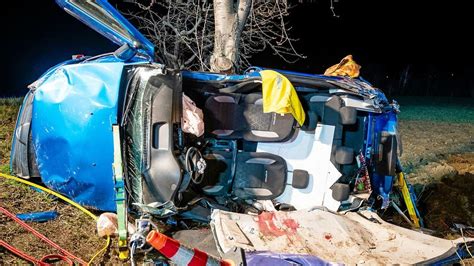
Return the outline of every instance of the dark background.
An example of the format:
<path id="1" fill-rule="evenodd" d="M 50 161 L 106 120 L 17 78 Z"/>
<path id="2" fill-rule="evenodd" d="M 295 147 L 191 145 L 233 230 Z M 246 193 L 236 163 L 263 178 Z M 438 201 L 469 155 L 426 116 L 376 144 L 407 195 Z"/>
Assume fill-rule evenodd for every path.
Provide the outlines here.
<path id="1" fill-rule="evenodd" d="M 348 54 L 352 54 L 355 60 L 362 66 L 361 73 L 363 77 L 371 82 L 389 95 L 412 95 L 474 97 L 474 70 L 471 37 L 472 30 L 468 5 L 457 1 L 428 2 L 383 0 L 385 1 L 341 0 L 335 3 L 335 11 L 340 18 L 334 17 L 329 8 L 330 0 L 321 0 L 298 5 L 294 8 L 289 19 L 293 28 L 292 35 L 300 40 L 295 46 L 308 57 L 290 65 L 269 53 L 264 53 L 254 56 L 253 65 L 264 66 L 313 73 L 323 73 L 326 68 L 337 63 Z M 1 17 L 3 29 L 1 47 L 3 69 L 0 96 L 22 96 L 26 91 L 26 86 L 37 78 L 50 67 L 69 58 L 74 54 L 94 55 L 115 50 L 117 46 L 69 15 L 58 7 L 53 0 L 23 1 L 11 1 Z M 122 11 L 131 6 L 122 1 L 114 0 L 112 4 L 118 4 Z"/>

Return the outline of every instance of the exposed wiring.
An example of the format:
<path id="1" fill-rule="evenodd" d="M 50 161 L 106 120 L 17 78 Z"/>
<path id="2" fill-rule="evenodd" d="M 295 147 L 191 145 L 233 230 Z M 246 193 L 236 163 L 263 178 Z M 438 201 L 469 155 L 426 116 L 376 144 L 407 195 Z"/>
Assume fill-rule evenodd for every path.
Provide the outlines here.
<path id="1" fill-rule="evenodd" d="M 1 173 L 0 172 L 0 177 L 13 180 L 22 183 L 36 188 L 40 190 L 55 196 L 70 204 L 78 209 L 96 221 L 97 221 L 98 217 L 77 203 L 58 193 L 45 187 L 17 177 Z M 96 257 L 107 249 L 110 243 L 110 236 L 107 236 L 106 245 L 100 250 L 89 260 L 88 264 L 89 266 Z"/>
<path id="2" fill-rule="evenodd" d="M 106 251 L 110 244 L 111 240 L 110 236 L 108 234 L 107 236 L 106 243 L 102 248 L 101 250 L 100 250 L 95 254 L 94 255 L 88 262 L 88 265 L 91 265 L 94 260 L 96 259 L 96 257 Z"/>
<path id="3" fill-rule="evenodd" d="M 0 176 L 5 178 L 14 180 L 36 188 L 53 195 L 63 200 L 77 208 L 86 214 L 93 219 L 95 220 L 99 219 L 95 215 L 77 203 L 58 193 L 42 186 L 26 180 L 16 177 L 13 176 L 0 173 Z"/>

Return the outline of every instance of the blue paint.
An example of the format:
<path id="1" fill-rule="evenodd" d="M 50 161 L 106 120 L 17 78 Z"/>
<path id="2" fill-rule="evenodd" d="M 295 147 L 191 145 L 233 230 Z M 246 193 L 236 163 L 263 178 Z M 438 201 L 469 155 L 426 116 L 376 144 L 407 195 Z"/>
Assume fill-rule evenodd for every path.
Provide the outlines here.
<path id="1" fill-rule="evenodd" d="M 278 72 L 284 75 L 292 75 L 301 77 L 312 78 L 331 80 L 335 81 L 344 80 L 345 78 L 337 76 L 329 76 L 318 74 L 303 73 L 301 72 L 292 71 L 277 69 L 261 67 L 253 66 L 246 70 L 246 72 L 252 73 L 249 71 L 254 71 L 259 72 L 263 70 L 273 70 Z"/>
<path id="2" fill-rule="evenodd" d="M 375 124 L 373 130 L 373 136 L 366 140 L 368 143 L 369 141 L 373 143 L 373 154 L 379 154 L 379 147 L 378 142 L 383 132 L 392 135 L 397 135 L 397 113 L 392 109 L 388 109 L 384 113 L 372 115 L 375 120 Z M 382 198 L 382 208 L 385 208 L 389 206 L 390 194 L 391 193 L 395 176 L 389 176 L 381 175 L 373 171 L 371 178 L 371 182 L 374 189 L 374 192 Z M 371 167 L 375 167 L 374 163 Z"/>
<path id="3" fill-rule="evenodd" d="M 122 80 L 122 74 L 125 63 L 111 53 L 92 57 L 86 57 L 65 61 L 49 69 L 35 84 L 34 97 L 31 131 L 38 167 L 44 183 L 50 188 L 66 195 L 81 204 L 102 210 L 111 211 L 116 209 L 112 168 L 113 156 L 113 148 L 112 125 L 117 123 L 118 104 L 122 99 L 118 99 Z M 86 1 L 74 0 L 55 0 L 59 5 L 74 16 L 118 45 L 127 44 L 139 54 L 127 61 L 127 65 L 149 63 L 153 61 L 154 53 L 154 46 L 111 5 L 105 0 Z M 375 142 L 383 130 L 392 134 L 396 134 L 396 113 L 390 109 L 381 114 L 368 114 L 366 121 L 366 139 L 364 152 L 368 161 L 379 145 Z M 204 72 L 182 71 L 183 77 L 198 82 L 221 82 L 230 84 L 254 78 L 260 78 L 259 72 L 265 68 L 252 67 L 241 75 L 229 75 Z M 279 70 L 275 70 L 283 74 L 329 81 L 344 81 L 345 85 L 353 86 L 362 90 L 378 103 L 386 103 L 387 99 L 382 92 L 371 88 L 367 90 L 366 85 L 370 87 L 369 83 L 362 79 L 352 79 Z M 391 190 L 393 177 L 378 176 L 374 175 L 371 182 L 377 193 L 386 199 Z M 14 133 L 13 144 L 17 141 Z"/>
<path id="4" fill-rule="evenodd" d="M 32 134 L 39 170 L 43 181 L 49 188 L 64 194 L 81 204 L 103 210 L 115 211 L 112 173 L 113 149 L 112 124 L 117 123 L 117 107 L 122 71 L 125 64 L 118 62 L 113 63 L 88 63 L 63 66 L 57 69 L 37 88 L 33 105 Z"/>
<path id="5" fill-rule="evenodd" d="M 33 212 L 29 213 L 17 214 L 16 217 L 24 221 L 43 222 L 44 222 L 56 219 L 59 215 L 59 213 L 55 211 L 48 211 L 44 212 Z"/>
<path id="6" fill-rule="evenodd" d="M 112 53 L 108 53 L 106 54 L 100 55 L 92 57 L 89 57 L 89 58 L 84 61 L 86 62 L 107 63 L 120 62 L 124 61 L 118 58 Z M 128 65 L 134 64 L 149 63 L 150 59 L 137 54 L 132 58 L 125 63 Z"/>
<path id="7" fill-rule="evenodd" d="M 474 241 L 468 241 L 465 246 L 464 243 L 459 244 L 455 247 L 456 251 L 451 251 L 451 255 L 433 262 L 428 263 L 431 264 L 429 265 L 437 266 L 452 265 L 460 262 L 460 258 L 464 259 L 468 259 L 472 258 L 471 256 L 474 245 Z M 470 255 L 467 249 L 466 246 L 470 247 L 471 254 Z"/>
<path id="8" fill-rule="evenodd" d="M 211 81 L 232 82 L 236 82 L 241 81 L 247 79 L 251 77 L 256 77 L 260 78 L 261 76 L 257 73 L 259 72 L 254 72 L 242 75 L 230 75 L 214 73 L 205 72 L 189 71 L 185 71 L 185 70 L 181 72 L 184 78 L 191 79 L 198 82 L 201 81 L 205 82 L 206 81 Z"/>
<path id="9" fill-rule="evenodd" d="M 365 119 L 365 137 L 364 142 L 365 140 L 364 147 L 364 155 L 367 161 L 371 159 L 371 155 L 373 143 L 374 142 L 373 135 L 373 117 L 372 113 L 368 113 L 367 117 Z"/>

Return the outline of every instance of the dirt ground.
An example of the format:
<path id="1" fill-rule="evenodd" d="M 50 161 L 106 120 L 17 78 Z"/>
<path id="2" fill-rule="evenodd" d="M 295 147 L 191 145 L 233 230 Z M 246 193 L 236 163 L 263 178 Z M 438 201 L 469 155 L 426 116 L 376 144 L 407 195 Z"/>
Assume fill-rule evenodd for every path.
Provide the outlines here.
<path id="1" fill-rule="evenodd" d="M 403 141 L 404 153 L 401 158 L 408 179 L 418 193 L 418 206 L 423 218 L 426 227 L 435 231 L 436 235 L 449 238 L 456 237 L 458 233 L 452 230 L 454 222 L 472 226 L 474 221 L 474 123 L 455 123 L 409 120 L 400 122 L 400 129 Z"/>
<path id="2" fill-rule="evenodd" d="M 424 184 L 439 180 L 444 177 L 456 175 L 456 171 L 466 172 L 473 171 L 473 164 L 454 163 L 453 159 L 449 161 L 450 155 L 458 154 L 457 158 L 467 157 L 466 161 L 471 159 L 470 153 L 474 152 L 474 123 L 458 123 L 440 122 L 409 120 L 407 121 L 401 120 L 399 127 L 401 133 L 403 146 L 403 153 L 401 157 L 401 161 L 408 178 L 413 183 L 422 183 Z"/>
<path id="3" fill-rule="evenodd" d="M 454 233 L 450 229 L 454 222 L 474 226 L 474 120 L 472 116 L 474 109 L 462 109 L 470 112 L 466 120 L 466 113 L 443 109 L 428 108 L 430 116 L 423 116 L 421 120 L 417 118 L 415 108 L 411 110 L 408 105 L 408 115 L 400 115 L 400 129 L 403 141 L 404 153 L 401 159 L 410 182 L 415 185 L 419 194 L 418 204 L 426 225 L 430 229 L 435 230 L 439 236 L 452 238 Z M 87 261 L 106 243 L 96 235 L 94 221 L 74 208 L 43 193 L 38 192 L 20 184 L 0 178 L 0 205 L 15 213 L 56 210 L 60 215 L 56 220 L 44 223 L 28 223 L 33 227 L 66 249 Z M 38 258 L 54 251 L 45 247 L 40 241 L 4 216 L 0 216 L 0 238 Z M 9 150 L 18 104 L 0 104 L 0 171 L 8 173 Z M 104 255 L 100 255 L 94 263 L 118 264 L 115 241 Z M 0 265 L 22 264 L 25 262 L 0 248 Z M 434 117 L 446 116 L 446 112 L 454 117 L 463 116 L 461 120 L 448 121 L 429 118 Z"/>

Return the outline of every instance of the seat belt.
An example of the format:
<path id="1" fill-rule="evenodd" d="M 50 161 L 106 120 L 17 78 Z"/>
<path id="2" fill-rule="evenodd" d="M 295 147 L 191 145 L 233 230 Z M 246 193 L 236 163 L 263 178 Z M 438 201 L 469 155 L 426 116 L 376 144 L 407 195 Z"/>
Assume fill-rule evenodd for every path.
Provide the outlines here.
<path id="1" fill-rule="evenodd" d="M 115 188 L 115 199 L 117 211 L 118 233 L 119 239 L 118 243 L 119 255 L 120 260 L 126 260 L 129 256 L 129 252 L 127 242 L 127 210 L 126 197 L 123 174 L 122 156 L 121 149 L 121 145 L 119 127 L 118 125 L 112 125 L 113 133 L 114 160 L 112 165 L 113 171 L 114 180 Z"/>

